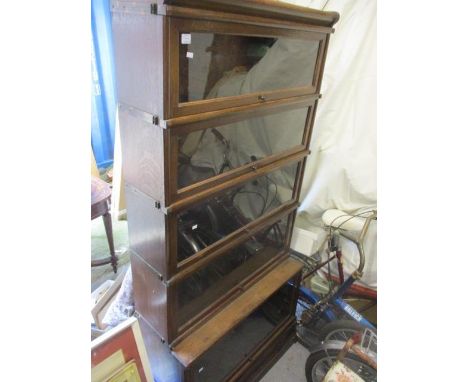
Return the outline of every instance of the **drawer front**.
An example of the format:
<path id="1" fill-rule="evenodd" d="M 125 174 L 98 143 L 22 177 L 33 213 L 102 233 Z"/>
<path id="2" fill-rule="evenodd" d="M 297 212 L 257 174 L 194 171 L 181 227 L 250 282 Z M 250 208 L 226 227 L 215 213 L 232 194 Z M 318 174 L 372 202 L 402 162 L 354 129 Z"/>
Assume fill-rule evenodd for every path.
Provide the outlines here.
<path id="1" fill-rule="evenodd" d="M 251 382 L 260 381 L 262 378 L 268 371 L 283 355 L 296 340 L 295 321 L 293 317 L 292 319 L 284 325 L 275 333 L 270 337 L 268 341 L 244 364 L 226 379 L 226 382 Z"/>
<path id="2" fill-rule="evenodd" d="M 234 369 L 244 362 L 248 361 L 252 353 L 283 324 L 292 316 L 292 311 L 291 307 L 294 294 L 294 287 L 288 284 L 282 287 L 251 314 L 213 346 L 191 367 L 191 371 L 194 382 L 212 382 L 223 381 L 232 373 Z"/>
<path id="3" fill-rule="evenodd" d="M 176 214 L 174 221 L 176 226 L 172 228 L 178 233 L 171 238 L 176 241 L 171 245 L 172 253 L 177 255 L 178 270 L 202 257 L 201 252 L 206 253 L 223 242 L 228 242 L 237 233 L 253 228 L 256 220 L 275 213 L 294 201 L 295 196 L 294 192 L 299 170 L 299 163 L 294 163 L 240 185 L 194 205 Z M 285 236 L 285 230 L 281 229 L 280 235 Z"/>
<path id="4" fill-rule="evenodd" d="M 210 315 L 216 307 L 228 301 L 234 296 L 241 293 L 246 284 L 260 274 L 271 264 L 286 254 L 286 243 L 285 238 L 291 227 L 294 212 L 279 219 L 275 223 L 268 226 L 233 248 L 221 253 L 207 264 L 200 267 L 175 283 L 175 294 L 177 309 L 175 316 L 179 333 L 183 332 L 193 324 Z"/>
<path id="5" fill-rule="evenodd" d="M 170 117 L 199 113 L 295 96 L 315 93 L 318 87 L 320 70 L 325 48 L 326 33 L 320 33 L 231 23 L 173 18 L 169 18 L 169 51 L 171 67 L 170 86 Z"/>

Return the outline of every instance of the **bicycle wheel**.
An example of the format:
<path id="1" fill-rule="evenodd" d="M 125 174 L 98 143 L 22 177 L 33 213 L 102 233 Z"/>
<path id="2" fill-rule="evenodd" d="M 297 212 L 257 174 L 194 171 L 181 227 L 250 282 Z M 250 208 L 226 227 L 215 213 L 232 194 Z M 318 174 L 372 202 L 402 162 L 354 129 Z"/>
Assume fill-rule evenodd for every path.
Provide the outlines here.
<path id="1" fill-rule="evenodd" d="M 320 341 L 324 342 L 330 340 L 344 341 L 345 342 L 355 334 L 355 333 L 363 330 L 363 328 L 360 324 L 355 321 L 351 320 L 337 320 L 329 323 L 324 326 L 319 332 L 318 337 Z"/>
<path id="2" fill-rule="evenodd" d="M 336 358 L 339 353 L 340 349 L 331 349 L 327 350 L 321 350 L 311 354 L 306 361 L 305 372 L 307 382 L 322 382 L 332 365 L 336 360 Z M 355 355 L 348 353 L 345 357 L 343 361 L 344 364 L 355 373 L 361 377 L 366 382 L 377 382 L 377 371 L 368 365 Z"/>

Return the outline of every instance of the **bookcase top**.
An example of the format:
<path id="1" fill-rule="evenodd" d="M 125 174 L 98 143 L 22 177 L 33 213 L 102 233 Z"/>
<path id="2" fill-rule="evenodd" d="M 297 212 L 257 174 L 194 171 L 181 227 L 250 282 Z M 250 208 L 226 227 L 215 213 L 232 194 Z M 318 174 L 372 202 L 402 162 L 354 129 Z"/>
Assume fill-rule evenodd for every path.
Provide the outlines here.
<path id="1" fill-rule="evenodd" d="M 287 20 L 304 23 L 332 27 L 339 19 L 339 13 L 335 12 L 328 12 L 292 4 L 276 0 L 238 0 L 234 2 L 231 0 L 200 0 L 196 1 L 190 0 L 158 0 L 158 5 L 166 5 L 181 6 L 185 7 L 238 13 L 242 14 Z"/>

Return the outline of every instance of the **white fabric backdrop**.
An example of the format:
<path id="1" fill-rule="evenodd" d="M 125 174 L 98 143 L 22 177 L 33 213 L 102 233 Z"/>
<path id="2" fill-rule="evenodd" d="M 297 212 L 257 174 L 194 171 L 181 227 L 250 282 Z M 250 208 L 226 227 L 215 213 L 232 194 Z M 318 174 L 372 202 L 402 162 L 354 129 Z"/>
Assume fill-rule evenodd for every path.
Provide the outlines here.
<path id="1" fill-rule="evenodd" d="M 351 213 L 377 207 L 376 179 L 376 0 L 285 0 L 291 3 L 324 10 L 336 11 L 340 13 L 340 19 L 335 26 L 336 31 L 331 37 L 321 92 L 324 96 L 319 102 L 311 145 L 311 154 L 308 159 L 301 195 L 302 203 L 298 220 L 298 225 L 311 231 L 319 232 L 321 223 L 320 217 L 325 210 L 335 208 Z M 377 289 L 377 235 L 376 224 L 372 223 L 364 244 L 366 251 L 366 262 L 362 284 Z M 345 269 L 346 273 L 350 273 L 356 268 L 359 259 L 357 250 L 351 242 L 342 239 L 343 252 L 346 256 Z"/>
<path id="2" fill-rule="evenodd" d="M 335 208 L 349 212 L 368 207 L 375 207 L 377 199 L 376 190 L 376 0 L 287 0 L 287 2 L 319 9 L 336 11 L 340 13 L 340 19 L 335 27 L 336 31 L 331 37 L 321 92 L 323 96 L 319 102 L 311 145 L 311 154 L 307 161 L 307 166 L 301 195 L 302 203 L 300 211 L 310 219 L 320 216 L 326 209 Z"/>

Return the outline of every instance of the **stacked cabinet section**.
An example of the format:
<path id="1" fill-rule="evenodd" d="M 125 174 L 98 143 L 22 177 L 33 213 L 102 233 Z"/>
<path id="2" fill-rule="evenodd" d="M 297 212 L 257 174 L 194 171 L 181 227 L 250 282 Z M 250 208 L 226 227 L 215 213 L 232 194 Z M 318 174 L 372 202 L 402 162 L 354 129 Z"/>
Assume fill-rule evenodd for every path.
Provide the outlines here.
<path id="1" fill-rule="evenodd" d="M 258 174 L 254 177 L 232 186 L 178 210 L 163 213 L 155 200 L 128 184 L 126 188 L 127 206 L 135 292 L 137 309 L 162 338 L 171 343 L 180 335 L 195 324 L 216 312 L 216 308 L 228 302 L 241 293 L 244 286 L 286 257 L 297 203 L 294 190 L 303 161 L 294 161 L 264 174 Z"/>
<path id="2" fill-rule="evenodd" d="M 255 380 L 294 338 L 294 310 L 300 265 L 287 257 L 318 102 L 329 36 L 338 17 L 336 13 L 318 11 L 267 0 L 228 2 L 224 0 L 186 0 L 122 1 L 112 1 L 114 41 L 119 108 L 119 116 L 135 303 L 145 331 L 145 340 L 155 363 L 167 365 L 158 371 L 158 381 Z M 224 352 L 231 357 L 219 358 Z"/>
<path id="3" fill-rule="evenodd" d="M 156 380 L 180 381 L 226 381 L 249 380 L 267 370 L 276 359 L 294 341 L 295 333 L 294 327 L 297 287 L 300 280 L 300 264 L 289 259 L 263 278 L 255 283 L 241 296 L 222 310 L 213 318 L 197 328 L 192 335 L 186 337 L 174 346 L 169 347 L 160 341 L 160 338 L 143 319 L 142 328 L 152 363 L 161 366 L 152 368 Z"/>

